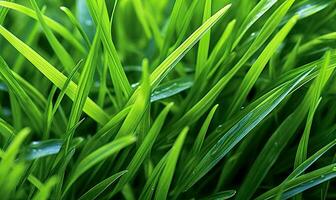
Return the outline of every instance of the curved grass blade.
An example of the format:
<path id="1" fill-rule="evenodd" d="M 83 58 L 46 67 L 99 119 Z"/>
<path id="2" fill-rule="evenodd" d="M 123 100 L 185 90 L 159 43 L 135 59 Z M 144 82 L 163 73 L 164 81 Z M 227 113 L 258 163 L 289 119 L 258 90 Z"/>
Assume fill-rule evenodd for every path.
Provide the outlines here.
<path id="1" fill-rule="evenodd" d="M 80 200 L 91 200 L 95 199 L 111 185 L 118 179 L 124 175 L 127 174 L 128 171 L 126 170 L 119 172 L 105 179 L 104 180 L 97 184 L 84 194 L 78 199 Z"/>
<path id="2" fill-rule="evenodd" d="M 160 177 L 155 194 L 155 198 L 153 199 L 158 199 L 158 200 L 167 198 L 170 185 L 172 181 L 177 161 L 180 153 L 187 133 L 188 133 L 189 129 L 190 128 L 186 127 L 181 132 L 168 154 L 166 164 Z"/>
<path id="3" fill-rule="evenodd" d="M 67 192 L 76 180 L 83 174 L 97 164 L 113 154 L 117 152 L 136 141 L 136 138 L 133 136 L 125 136 L 111 142 L 99 148 L 93 152 L 91 153 L 80 161 L 69 178 L 64 191 L 63 193 L 63 197 Z"/>
<path id="4" fill-rule="evenodd" d="M 208 55 L 210 43 L 211 32 L 210 31 L 206 33 L 199 42 L 197 57 L 196 64 L 195 77 L 197 78 L 203 70 L 205 67 L 205 63 L 208 58 Z M 203 14 L 203 23 L 209 18 L 211 17 L 211 7 L 212 5 L 211 0 L 205 0 L 205 4 Z"/>
<path id="5" fill-rule="evenodd" d="M 211 121 L 219 105 L 217 103 L 211 110 L 208 115 L 203 124 L 195 140 L 192 152 L 193 152 L 194 155 L 198 154 L 201 149 L 205 138 L 205 134 L 206 134 Z"/>
<path id="6" fill-rule="evenodd" d="M 170 103 L 166 107 L 155 120 L 144 140 L 133 157 L 127 168 L 128 173 L 120 179 L 120 180 L 113 193 L 115 193 L 119 191 L 124 185 L 132 179 L 145 159 L 149 154 L 161 129 L 168 114 L 168 113 L 173 105 L 174 104 Z"/>
<path id="7" fill-rule="evenodd" d="M 235 196 L 236 192 L 235 190 L 227 190 L 229 191 L 225 191 L 219 192 L 215 194 L 209 196 L 205 198 L 200 199 L 202 200 L 220 200 L 218 199 L 224 200 L 229 199 Z"/>
<path id="8" fill-rule="evenodd" d="M 336 164 L 332 164 L 327 166 L 308 173 L 300 176 L 292 180 L 287 182 L 282 198 L 287 199 L 296 195 L 310 188 L 320 184 L 329 180 L 336 177 Z M 263 194 L 256 198 L 256 200 L 265 200 L 272 199 L 277 193 L 280 188 L 279 186 L 278 186 Z"/>
<path id="9" fill-rule="evenodd" d="M 166 82 L 160 85 L 152 92 L 151 97 L 151 102 L 153 102 L 168 98 L 175 95 L 180 93 L 190 88 L 193 84 L 193 80 L 190 76 L 186 76 L 181 78 L 169 81 Z"/>
<path id="10" fill-rule="evenodd" d="M 51 30 L 47 25 L 39 8 L 35 0 L 30 0 L 30 2 L 35 11 L 36 14 L 39 22 L 51 46 L 59 60 L 62 64 L 65 69 L 70 73 L 72 70 L 73 66 L 75 66 L 74 60 L 61 44 Z"/>
<path id="11" fill-rule="evenodd" d="M 86 52 L 85 48 L 80 44 L 70 31 L 69 31 L 63 26 L 59 23 L 50 18 L 43 15 L 43 17 L 47 25 L 56 32 L 58 33 L 70 43 L 78 50 L 82 53 L 85 54 Z M 16 3 L 5 1 L 0 1 L 0 7 L 4 7 L 6 8 L 15 10 L 24 14 L 36 20 L 38 20 L 38 18 L 35 12 L 31 9 Z"/>
<path id="12" fill-rule="evenodd" d="M 299 85 L 310 72 L 302 74 L 295 79 L 277 88 L 273 91 L 271 95 L 264 99 L 250 111 L 245 115 L 226 132 L 221 134 L 217 133 L 220 138 L 216 139 L 216 143 L 209 146 L 205 149 L 203 149 L 204 155 L 201 160 L 194 160 L 195 167 L 192 167 L 192 169 L 186 169 L 186 171 L 180 179 L 180 185 L 177 191 L 177 195 L 181 192 L 187 190 L 193 185 L 210 170 L 215 165 L 241 140 L 257 125 L 272 111 L 274 110 L 277 105 L 279 105 L 282 100 Z"/>
<path id="13" fill-rule="evenodd" d="M 40 55 L 24 43 L 7 30 L 2 26 L 0 24 L 0 34 L 12 45 L 38 69 L 42 73 L 55 85 L 59 88 L 62 88 L 67 79 L 66 77 Z M 107 114 L 98 106 L 90 99 L 88 98 L 84 106 L 84 111 L 91 117 L 99 123 L 104 124 L 108 119 Z M 68 89 L 66 93 L 70 98 L 70 99 L 74 100 L 76 95 L 77 87 L 75 83 L 71 81 Z"/>
<path id="14" fill-rule="evenodd" d="M 280 45 L 286 37 L 290 31 L 296 23 L 298 19 L 298 16 L 295 16 L 288 21 L 288 22 L 277 34 L 268 44 L 260 55 L 251 67 L 245 76 L 242 82 L 237 91 L 238 91 L 234 97 L 230 109 L 228 116 L 228 117 L 232 116 L 235 111 L 237 111 L 237 109 L 241 107 L 247 96 L 257 80 L 267 63 L 276 50 Z"/>

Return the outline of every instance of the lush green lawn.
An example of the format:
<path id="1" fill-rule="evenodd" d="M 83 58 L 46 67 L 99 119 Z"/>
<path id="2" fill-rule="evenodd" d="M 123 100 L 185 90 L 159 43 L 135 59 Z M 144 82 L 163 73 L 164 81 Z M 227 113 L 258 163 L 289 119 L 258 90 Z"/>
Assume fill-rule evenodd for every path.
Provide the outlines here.
<path id="1" fill-rule="evenodd" d="M 159 199 L 235 199 L 239 200 L 258 199 L 336 199 L 335 181 L 336 173 L 335 153 L 336 137 L 336 80 L 334 69 L 336 65 L 336 0 L 96 0 L 8 0 L 0 2 L 0 200 L 31 199 L 78 199 L 82 200 L 99 199 Z"/>

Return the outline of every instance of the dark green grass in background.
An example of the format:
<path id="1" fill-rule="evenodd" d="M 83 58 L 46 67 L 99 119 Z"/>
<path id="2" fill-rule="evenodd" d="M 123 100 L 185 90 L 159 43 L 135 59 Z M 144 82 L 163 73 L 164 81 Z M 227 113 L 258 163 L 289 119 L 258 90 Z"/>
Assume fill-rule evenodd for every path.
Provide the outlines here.
<path id="1" fill-rule="evenodd" d="M 335 153 L 336 137 L 336 79 L 334 70 L 336 63 L 336 1 L 330 0 L 96 0 L 64 1 L 60 0 L 9 0 L 0 2 L 0 200 L 31 199 L 78 199 L 82 200 L 135 199 L 235 199 L 239 200 L 258 199 L 336 199 L 335 179 L 336 173 Z"/>

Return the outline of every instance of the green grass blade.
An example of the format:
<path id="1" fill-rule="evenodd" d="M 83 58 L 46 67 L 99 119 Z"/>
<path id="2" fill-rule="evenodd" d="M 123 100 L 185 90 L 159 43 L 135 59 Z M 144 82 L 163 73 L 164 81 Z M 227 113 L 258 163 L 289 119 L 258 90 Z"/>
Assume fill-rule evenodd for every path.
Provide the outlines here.
<path id="1" fill-rule="evenodd" d="M 66 77 L 47 61 L 35 51 L 20 40 L 2 26 L 0 26 L 0 34 L 7 40 L 25 57 L 42 73 L 54 84 L 59 88 L 62 88 L 67 79 Z M 107 120 L 107 114 L 98 106 L 90 99 L 87 99 L 84 106 L 84 110 L 87 114 L 98 122 L 104 124 Z M 68 89 L 66 94 L 73 100 L 75 99 L 77 89 L 77 85 L 75 83 L 71 82 Z"/>
<path id="2" fill-rule="evenodd" d="M 90 200 L 95 199 L 103 192 L 112 184 L 118 179 L 126 174 L 127 174 L 127 170 L 126 170 L 119 172 L 105 179 L 99 183 L 97 184 L 84 194 L 78 199 L 80 200 Z"/>
<path id="3" fill-rule="evenodd" d="M 181 131 L 181 132 L 179 136 L 176 140 L 173 146 L 169 152 L 166 163 L 165 168 L 164 168 L 159 180 L 155 194 L 155 198 L 153 199 L 165 199 L 168 197 L 168 193 L 170 186 L 171 182 L 172 182 L 175 169 L 178 158 L 180 153 L 186 136 L 189 130 L 188 126 Z"/>
<path id="4" fill-rule="evenodd" d="M 70 31 L 69 31 L 63 26 L 59 23 L 55 21 L 48 17 L 44 16 L 43 17 L 47 25 L 56 32 L 60 34 L 63 37 L 76 48 L 82 53 L 86 53 L 86 51 L 84 47 L 80 44 Z M 3 7 L 10 9 L 12 9 L 24 14 L 36 20 L 38 20 L 38 18 L 35 12 L 31 9 L 21 5 L 11 2 L 4 1 L 0 1 L 0 6 Z"/>
<path id="5" fill-rule="evenodd" d="M 130 145 L 136 141 L 136 138 L 133 136 L 125 136 L 111 142 L 99 148 L 93 152 L 91 153 L 79 162 L 68 181 L 64 190 L 63 195 L 63 197 L 77 179 L 83 174 L 97 164 L 113 154 Z"/>
<path id="6" fill-rule="evenodd" d="M 209 30 L 209 32 L 205 34 L 202 38 L 199 43 L 198 49 L 198 53 L 197 57 L 196 66 L 195 77 L 197 78 L 203 70 L 204 67 L 205 69 L 205 63 L 208 57 L 208 53 L 209 49 L 211 32 Z M 209 18 L 211 17 L 211 7 L 212 5 L 211 0 L 205 0 L 205 3 L 203 15 L 203 23 Z"/>
<path id="7" fill-rule="evenodd" d="M 240 108 L 244 102 L 248 94 L 252 88 L 269 60 L 276 50 L 287 36 L 289 32 L 293 27 L 296 23 L 298 19 L 298 16 L 295 16 L 288 21 L 288 22 L 277 34 L 268 44 L 258 58 L 251 67 L 245 76 L 242 82 L 237 91 L 238 91 L 233 99 L 232 104 L 230 107 L 230 111 L 228 115 L 228 117 L 232 116 L 234 112 L 236 112 L 238 108 Z"/>

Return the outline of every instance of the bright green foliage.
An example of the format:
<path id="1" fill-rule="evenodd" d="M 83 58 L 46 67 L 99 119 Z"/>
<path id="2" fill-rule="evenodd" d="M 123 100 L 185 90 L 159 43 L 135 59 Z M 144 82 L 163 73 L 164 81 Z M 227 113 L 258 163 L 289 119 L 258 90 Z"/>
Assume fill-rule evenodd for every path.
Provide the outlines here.
<path id="1" fill-rule="evenodd" d="M 336 2 L 332 0 L 100 0 L 50 1 L 30 0 L 0 0 L 0 200 L 26 199 L 31 200 L 64 199 L 75 200 L 114 199 L 139 200 L 190 199 L 201 200 L 230 199 L 244 200 L 255 199 L 335 199 L 336 150 L 336 78 Z"/>

